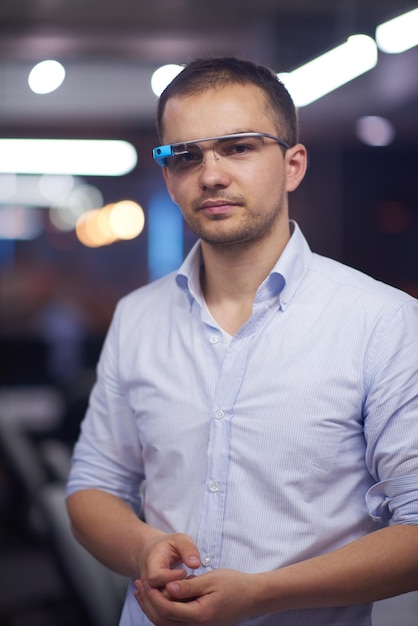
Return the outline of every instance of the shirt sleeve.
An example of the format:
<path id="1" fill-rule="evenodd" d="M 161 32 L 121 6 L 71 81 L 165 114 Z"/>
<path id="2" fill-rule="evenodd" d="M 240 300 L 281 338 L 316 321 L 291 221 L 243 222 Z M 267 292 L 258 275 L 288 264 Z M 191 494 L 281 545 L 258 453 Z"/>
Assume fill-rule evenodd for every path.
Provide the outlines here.
<path id="1" fill-rule="evenodd" d="M 418 524 L 418 473 L 412 475 L 381 481 L 370 488 L 367 493 L 366 498 L 367 505 L 369 512 L 373 519 L 391 524 L 395 523 Z"/>
<path id="2" fill-rule="evenodd" d="M 106 491 L 123 499 L 131 505 L 139 516 L 141 512 L 141 486 L 144 479 L 143 462 L 140 443 L 138 439 L 133 412 L 127 401 L 119 376 L 119 348 L 120 308 L 117 308 L 106 338 L 97 368 L 97 380 L 92 390 L 86 415 L 82 423 L 79 437 L 74 448 L 72 465 L 67 486 L 67 495 L 85 488 L 94 488 Z"/>
<path id="3" fill-rule="evenodd" d="M 365 411 L 366 462 L 369 470 L 377 482 L 367 491 L 366 502 L 369 513 L 373 518 L 387 524 L 418 524 L 418 302 L 411 299 L 398 308 L 395 313 L 389 313 L 375 335 L 368 352 Z"/>

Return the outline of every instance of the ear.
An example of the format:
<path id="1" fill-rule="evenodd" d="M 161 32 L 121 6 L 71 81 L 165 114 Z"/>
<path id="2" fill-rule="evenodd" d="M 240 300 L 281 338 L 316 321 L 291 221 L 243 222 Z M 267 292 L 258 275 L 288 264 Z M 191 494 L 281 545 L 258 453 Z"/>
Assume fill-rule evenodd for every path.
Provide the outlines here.
<path id="1" fill-rule="evenodd" d="M 307 151 L 304 145 L 299 143 L 288 149 L 285 154 L 286 174 L 286 191 L 291 192 L 295 190 L 303 179 L 305 175 L 307 167 Z"/>

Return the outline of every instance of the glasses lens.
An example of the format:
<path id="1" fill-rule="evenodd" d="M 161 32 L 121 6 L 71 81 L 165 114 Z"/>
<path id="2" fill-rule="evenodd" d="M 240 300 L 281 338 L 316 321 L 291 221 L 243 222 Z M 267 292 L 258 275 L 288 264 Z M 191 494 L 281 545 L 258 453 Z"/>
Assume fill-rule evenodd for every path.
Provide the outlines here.
<path id="1" fill-rule="evenodd" d="M 167 167 L 171 170 L 178 172 L 185 170 L 189 170 L 201 164 L 204 158 L 203 150 L 212 150 L 217 161 L 219 157 L 227 158 L 230 162 L 238 161 L 243 163 L 257 157 L 260 152 L 273 140 L 283 147 L 288 147 L 281 140 L 274 136 L 266 133 L 261 133 L 251 132 L 249 133 L 239 133 L 222 137 L 217 137 L 201 139 L 198 143 L 178 143 L 171 146 L 171 156 L 167 158 Z M 202 149 L 201 144 L 205 144 L 210 141 L 212 145 Z"/>
<path id="2" fill-rule="evenodd" d="M 198 144 L 178 144 L 173 147 L 173 155 L 167 159 L 167 168 L 178 171 L 190 168 L 201 163 L 203 159 L 202 150 Z"/>
<path id="3" fill-rule="evenodd" d="M 260 150 L 261 150 L 264 145 L 264 138 L 260 135 L 248 135 L 242 134 L 232 138 L 217 139 L 213 149 L 216 154 L 222 157 L 230 157 L 230 158 L 247 156 Z"/>

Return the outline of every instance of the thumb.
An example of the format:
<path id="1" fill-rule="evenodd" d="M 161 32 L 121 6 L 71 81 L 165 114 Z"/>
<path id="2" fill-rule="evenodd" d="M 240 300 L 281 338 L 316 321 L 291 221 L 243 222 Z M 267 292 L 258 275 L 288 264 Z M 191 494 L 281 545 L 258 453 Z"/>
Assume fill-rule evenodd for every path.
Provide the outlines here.
<path id="1" fill-rule="evenodd" d="M 202 580 L 204 577 L 199 577 L 192 575 L 182 580 L 170 582 L 166 585 L 166 589 L 172 599 L 180 601 L 183 600 L 192 600 L 205 593 L 205 588 L 206 586 Z"/>

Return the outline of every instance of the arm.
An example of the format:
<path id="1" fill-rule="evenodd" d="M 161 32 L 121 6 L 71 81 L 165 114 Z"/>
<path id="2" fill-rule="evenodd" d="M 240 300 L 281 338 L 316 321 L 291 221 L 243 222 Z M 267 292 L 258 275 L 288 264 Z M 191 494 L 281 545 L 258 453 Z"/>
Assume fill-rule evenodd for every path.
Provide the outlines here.
<path id="1" fill-rule="evenodd" d="M 183 534 L 168 535 L 141 521 L 127 503 L 112 494 L 96 489 L 84 489 L 71 494 L 67 500 L 67 506 L 72 526 L 73 534 L 80 543 L 99 560 L 108 567 L 124 575 L 135 578 L 142 575 L 158 586 L 186 576 L 185 570 L 172 568 L 183 563 L 193 569 L 200 565 L 199 553 L 191 538 Z"/>
<path id="2" fill-rule="evenodd" d="M 277 577 L 276 583 L 280 585 L 285 582 L 285 602 L 290 605 L 285 608 L 328 607 L 367 603 L 418 589 L 418 526 L 397 525 L 374 532 L 351 543 L 336 551 L 288 567 L 275 573 Z"/>
<path id="3" fill-rule="evenodd" d="M 195 578 L 168 583 L 166 590 L 172 598 L 183 602 L 171 602 L 158 590 L 147 584 L 137 583 L 136 598 L 148 616 L 162 625 L 173 620 L 211 625 L 231 624 L 240 619 L 294 609 L 332 607 L 366 603 L 418 589 L 418 526 L 399 525 L 377 531 L 329 554 L 317 557 L 271 572 L 251 575 L 227 570 L 218 570 Z"/>

